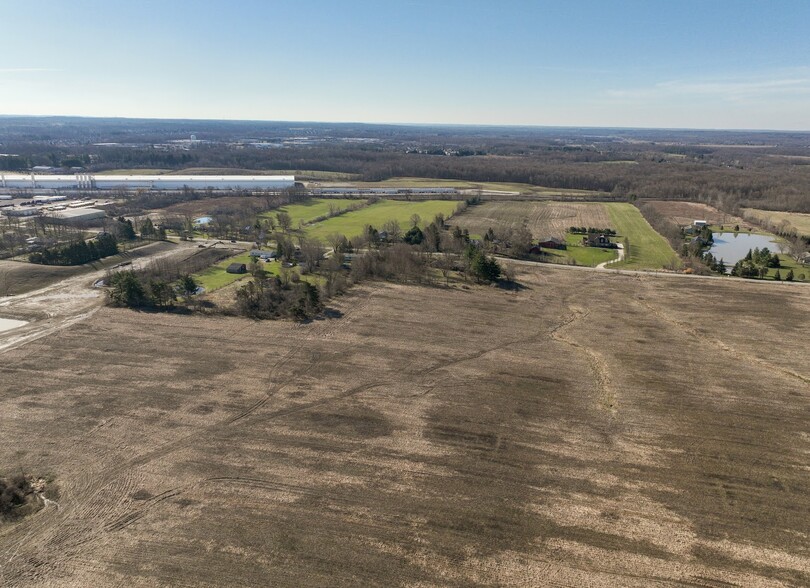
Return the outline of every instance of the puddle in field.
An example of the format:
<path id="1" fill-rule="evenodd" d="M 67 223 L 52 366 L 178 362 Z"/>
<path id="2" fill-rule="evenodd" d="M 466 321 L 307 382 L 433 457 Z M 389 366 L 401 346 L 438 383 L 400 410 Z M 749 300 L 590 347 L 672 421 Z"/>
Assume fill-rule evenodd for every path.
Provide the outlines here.
<path id="1" fill-rule="evenodd" d="M 0 332 L 11 330 L 28 324 L 28 321 L 2 318 L 0 316 Z"/>

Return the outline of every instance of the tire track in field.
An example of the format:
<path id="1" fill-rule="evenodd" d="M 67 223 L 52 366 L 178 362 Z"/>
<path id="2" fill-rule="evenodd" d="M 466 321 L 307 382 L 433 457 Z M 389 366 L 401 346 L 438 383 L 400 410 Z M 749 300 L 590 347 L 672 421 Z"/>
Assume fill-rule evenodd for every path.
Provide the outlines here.
<path id="1" fill-rule="evenodd" d="M 799 380 L 806 385 L 810 385 L 810 378 L 800 373 L 767 361 L 753 354 L 735 348 L 716 337 L 708 337 L 693 327 L 671 316 L 664 310 L 650 303 L 646 299 L 636 297 L 631 299 L 657 318 L 673 326 L 697 340 L 709 342 L 712 346 L 726 353 L 743 362 L 751 362 L 762 366 L 768 371 L 778 371 L 786 375 Z"/>
<path id="2" fill-rule="evenodd" d="M 596 381 L 599 397 L 603 405 L 610 411 L 611 415 L 615 416 L 618 409 L 618 399 L 611 383 L 608 364 L 602 356 L 571 338 L 565 335 L 564 331 L 571 325 L 586 318 L 591 312 L 578 307 L 568 306 L 571 313 L 558 325 L 551 330 L 550 334 L 553 339 L 574 348 L 586 356 Z"/>

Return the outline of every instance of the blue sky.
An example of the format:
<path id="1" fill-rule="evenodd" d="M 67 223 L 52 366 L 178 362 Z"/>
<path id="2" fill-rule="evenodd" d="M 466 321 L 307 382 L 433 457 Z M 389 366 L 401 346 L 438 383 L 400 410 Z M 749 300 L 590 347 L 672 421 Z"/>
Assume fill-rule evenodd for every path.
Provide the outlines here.
<path id="1" fill-rule="evenodd" d="M 120 2 L 112 0 L 0 0 L 4 53 L 0 68 L 0 113 L 140 117 L 431 123 L 773 129 L 810 130 L 810 1 L 686 0 L 571 1 L 283 0 L 147 0 Z"/>

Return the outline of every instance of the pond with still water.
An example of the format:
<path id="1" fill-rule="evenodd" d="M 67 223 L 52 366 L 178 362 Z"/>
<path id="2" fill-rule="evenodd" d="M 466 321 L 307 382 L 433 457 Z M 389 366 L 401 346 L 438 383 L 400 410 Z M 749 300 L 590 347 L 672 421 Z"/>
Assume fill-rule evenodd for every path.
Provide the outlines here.
<path id="1" fill-rule="evenodd" d="M 767 248 L 773 253 L 781 253 L 781 248 L 780 243 L 774 236 L 745 233 L 721 232 L 723 233 L 713 233 L 714 244 L 709 251 L 714 258 L 723 260 L 727 267 L 732 266 L 747 255 L 748 251 L 757 248 L 761 249 Z"/>

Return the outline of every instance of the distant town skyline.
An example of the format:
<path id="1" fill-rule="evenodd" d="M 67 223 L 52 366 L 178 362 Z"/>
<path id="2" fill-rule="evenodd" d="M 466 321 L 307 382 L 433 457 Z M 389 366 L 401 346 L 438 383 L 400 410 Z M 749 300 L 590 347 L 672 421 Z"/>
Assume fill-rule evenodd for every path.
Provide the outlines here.
<path id="1" fill-rule="evenodd" d="M 148 0 L 136 3 L 93 0 L 43 0 L 34 13 L 27 3 L 11 1 L 3 4 L 4 39 L 10 50 L 0 68 L 0 114 L 430 124 L 810 130 L 810 3 L 798 0 L 770 2 L 720 0 L 665 2 L 661 0 L 553 2 L 411 1 L 396 2 L 303 0 L 295 1 Z"/>

